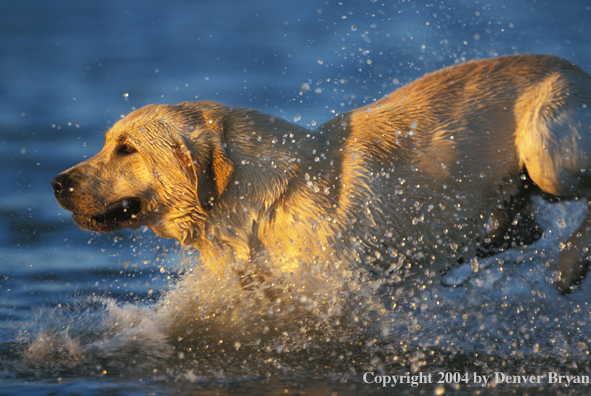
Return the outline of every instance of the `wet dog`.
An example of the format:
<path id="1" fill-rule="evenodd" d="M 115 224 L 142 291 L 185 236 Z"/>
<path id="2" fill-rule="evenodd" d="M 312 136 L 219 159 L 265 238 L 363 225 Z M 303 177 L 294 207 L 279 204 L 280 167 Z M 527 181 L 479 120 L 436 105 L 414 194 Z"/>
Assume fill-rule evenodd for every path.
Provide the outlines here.
<path id="1" fill-rule="evenodd" d="M 554 56 L 524 55 L 469 62 L 432 73 L 406 85 L 379 101 L 338 116 L 312 131 L 255 110 L 225 106 L 214 102 L 187 102 L 174 105 L 150 105 L 131 113 L 107 131 L 105 147 L 96 156 L 58 175 L 52 183 L 59 205 L 72 212 L 75 223 L 83 229 L 104 232 L 146 225 L 161 237 L 174 238 L 199 250 L 205 266 L 217 271 L 235 262 L 245 268 L 238 274 L 266 274 L 270 268 L 285 273 L 298 271 L 351 269 L 361 266 L 378 273 L 422 271 L 431 276 L 438 268 L 434 263 L 471 259 L 481 249 L 490 249 L 501 244 L 516 215 L 527 205 L 527 195 L 534 184 L 545 193 L 562 198 L 591 198 L 591 77 L 578 67 Z M 559 288 L 566 292 L 586 274 L 587 248 L 591 243 L 591 215 L 570 238 L 557 266 L 561 273 Z M 247 268 L 255 261 L 257 269 Z"/>

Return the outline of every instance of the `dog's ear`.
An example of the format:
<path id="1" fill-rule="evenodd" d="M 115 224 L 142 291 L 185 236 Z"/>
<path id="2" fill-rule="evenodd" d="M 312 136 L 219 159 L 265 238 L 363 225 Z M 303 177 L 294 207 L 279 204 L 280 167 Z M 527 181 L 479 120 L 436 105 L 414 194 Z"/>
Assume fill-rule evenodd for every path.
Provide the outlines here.
<path id="1" fill-rule="evenodd" d="M 234 167 L 225 150 L 225 141 L 223 128 L 222 109 L 216 107 L 212 110 L 208 103 L 200 102 L 196 103 L 183 103 L 177 106 L 182 109 L 185 114 L 190 112 L 190 122 L 189 129 L 193 131 L 183 136 L 184 143 L 177 148 L 177 154 L 194 186 L 196 185 L 196 193 L 200 207 L 205 211 L 209 211 L 219 199 L 229 183 L 233 173 Z"/>
<path id="2" fill-rule="evenodd" d="M 197 195 L 200 206 L 204 210 L 210 210 L 226 188 L 229 183 L 233 170 L 233 165 L 226 155 L 225 151 L 219 150 L 214 146 L 208 154 L 206 161 L 202 163 L 203 166 L 197 166 Z"/>

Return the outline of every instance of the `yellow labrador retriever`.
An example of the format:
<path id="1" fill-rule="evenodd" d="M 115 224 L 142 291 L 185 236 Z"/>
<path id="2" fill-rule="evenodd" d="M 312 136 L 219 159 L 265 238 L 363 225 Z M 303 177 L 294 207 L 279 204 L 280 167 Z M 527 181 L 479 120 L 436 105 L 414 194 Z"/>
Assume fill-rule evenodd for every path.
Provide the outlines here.
<path id="1" fill-rule="evenodd" d="M 426 75 L 374 103 L 342 114 L 313 131 L 255 110 L 227 106 L 212 102 L 187 102 L 174 105 L 149 105 L 131 113 L 107 131 L 105 147 L 96 156 L 58 175 L 52 182 L 59 205 L 73 212 L 73 220 L 83 229 L 104 232 L 146 225 L 161 237 L 174 238 L 199 250 L 206 266 L 216 270 L 232 263 L 252 263 L 257 256 L 266 255 L 258 264 L 284 272 L 307 271 L 313 265 L 325 271 L 362 266 L 381 272 L 415 269 L 435 273 L 432 263 L 471 259 L 479 247 L 490 248 L 500 244 L 518 212 L 527 202 L 526 193 L 536 185 L 547 194 L 568 198 L 591 198 L 591 77 L 574 64 L 553 56 L 525 55 L 470 62 Z M 586 273 L 587 247 L 591 245 L 591 216 L 587 217 L 560 257 L 560 289 L 566 292 Z"/>

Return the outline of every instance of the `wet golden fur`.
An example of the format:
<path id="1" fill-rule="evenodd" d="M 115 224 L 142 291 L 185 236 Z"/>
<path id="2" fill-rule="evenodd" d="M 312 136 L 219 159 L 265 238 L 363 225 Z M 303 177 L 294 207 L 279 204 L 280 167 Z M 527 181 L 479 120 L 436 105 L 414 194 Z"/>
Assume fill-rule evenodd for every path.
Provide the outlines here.
<path id="1" fill-rule="evenodd" d="M 174 238 L 199 250 L 204 264 L 214 269 L 237 263 L 249 263 L 258 255 L 265 255 L 264 265 L 286 272 L 365 266 L 376 272 L 408 270 L 409 263 L 434 273 L 432 264 L 474 255 L 477 242 L 486 236 L 491 217 L 521 187 L 520 172 L 526 168 L 533 181 L 546 193 L 564 197 L 591 198 L 591 77 L 573 64 L 552 56 L 523 55 L 471 62 L 435 72 L 408 84 L 379 101 L 341 115 L 312 131 L 251 109 L 230 107 L 212 102 L 188 102 L 175 105 L 150 105 L 135 111 L 117 123 L 107 132 L 105 146 L 98 155 L 60 174 L 54 181 L 58 203 L 74 213 L 74 220 L 82 228 L 107 232 L 120 228 L 146 225 L 161 237 Z M 590 233 L 584 229 L 590 218 L 571 239 L 572 249 L 563 253 L 560 266 L 563 275 L 560 287 L 566 290 L 583 274 L 582 249 L 591 243 Z M 122 205 L 133 211 L 133 215 L 122 213 Z"/>

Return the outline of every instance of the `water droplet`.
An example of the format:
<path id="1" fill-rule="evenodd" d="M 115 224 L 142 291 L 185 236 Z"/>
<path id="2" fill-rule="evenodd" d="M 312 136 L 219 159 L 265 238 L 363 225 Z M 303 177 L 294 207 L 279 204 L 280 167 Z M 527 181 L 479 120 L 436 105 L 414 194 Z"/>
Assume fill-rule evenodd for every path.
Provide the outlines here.
<path id="1" fill-rule="evenodd" d="M 470 262 L 470 266 L 473 272 L 478 272 L 479 270 L 479 264 L 476 258 L 474 257 Z"/>
<path id="2" fill-rule="evenodd" d="M 561 228 L 565 228 L 566 226 L 565 220 L 559 216 L 558 215 L 555 219 L 555 223 L 557 227 Z"/>
<path id="3" fill-rule="evenodd" d="M 433 393 L 435 394 L 433 395 L 439 396 L 443 395 L 445 392 L 445 387 L 442 385 L 438 385 L 435 389 Z"/>

